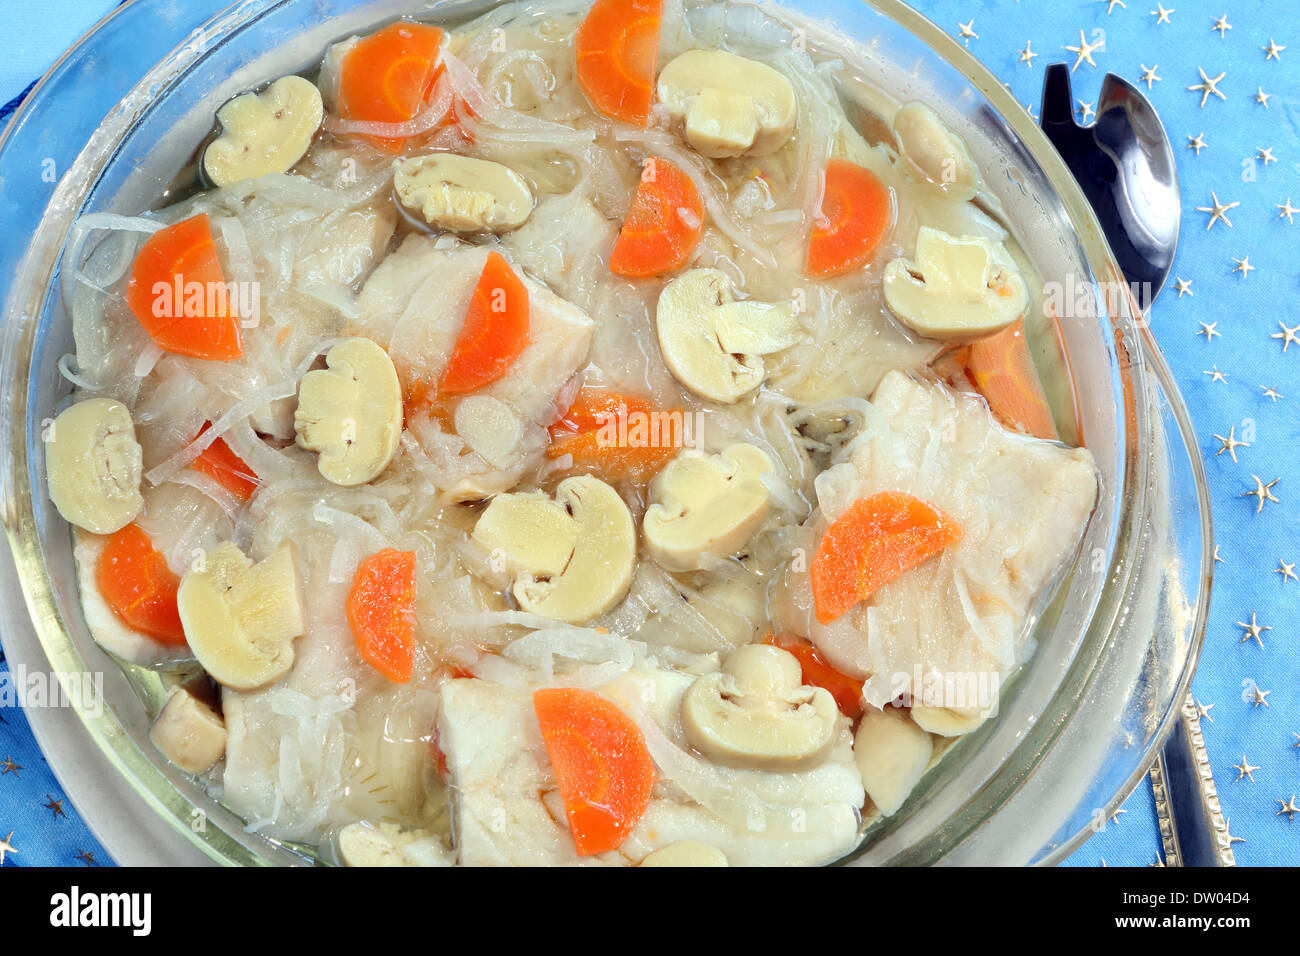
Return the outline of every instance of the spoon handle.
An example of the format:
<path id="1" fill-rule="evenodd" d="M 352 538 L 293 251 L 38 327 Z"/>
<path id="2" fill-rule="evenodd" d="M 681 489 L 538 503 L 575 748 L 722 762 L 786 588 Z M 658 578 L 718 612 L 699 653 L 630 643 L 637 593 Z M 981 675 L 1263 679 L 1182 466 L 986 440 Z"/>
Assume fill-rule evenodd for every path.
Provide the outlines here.
<path id="1" fill-rule="evenodd" d="M 1149 241 L 1159 230 L 1133 216 L 1116 192 L 1122 178 L 1111 156 L 1162 151 L 1168 163 L 1168 138 L 1154 113 L 1139 134 L 1130 123 L 1109 123 L 1103 132 L 1095 127 L 1081 127 L 1074 121 L 1070 72 L 1064 63 L 1047 66 L 1039 124 L 1075 177 L 1095 211 L 1131 287 L 1151 290 L 1140 298 L 1142 308 L 1147 309 L 1164 282 L 1177 240 L 1176 233 L 1164 244 Z M 1235 866 L 1231 837 L 1223 816 L 1201 733 L 1198 711 L 1189 693 L 1181 708 L 1177 722 L 1150 772 L 1166 866 Z M 1111 73 L 1103 81 L 1103 91 L 1128 84 Z M 1169 201 L 1177 203 L 1176 179 Z M 1141 95 L 1128 88 L 1129 98 Z M 1105 143 L 1098 141 L 1104 131 Z"/>

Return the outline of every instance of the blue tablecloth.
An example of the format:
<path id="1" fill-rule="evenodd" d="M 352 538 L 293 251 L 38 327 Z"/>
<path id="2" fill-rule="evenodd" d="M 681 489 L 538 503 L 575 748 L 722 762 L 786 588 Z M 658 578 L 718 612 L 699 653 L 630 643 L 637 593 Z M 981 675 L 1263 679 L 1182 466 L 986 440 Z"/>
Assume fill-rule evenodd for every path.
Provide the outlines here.
<path id="1" fill-rule="evenodd" d="M 1072 65 L 1079 118 L 1090 115 L 1104 73 L 1115 72 L 1147 90 L 1174 141 L 1184 204 L 1182 238 L 1171 284 L 1152 310 L 1152 326 L 1178 378 L 1200 435 L 1212 486 L 1220 561 L 1204 656 L 1192 690 L 1206 713 L 1203 730 L 1240 865 L 1300 863 L 1300 823 L 1281 810 L 1300 794 L 1300 525 L 1300 414 L 1300 221 L 1300 93 L 1300 11 L 1293 0 L 1241 0 L 1212 7 L 1202 0 L 1173 0 L 1170 10 L 1149 0 L 916 0 L 918 9 L 964 42 L 1036 115 L 1044 64 L 1064 59 Z M 109 863 L 48 769 L 19 709 L 0 707 L 0 850 L 6 866 Z M 0 34 L 6 38 L 6 56 L 0 63 L 0 103 L 20 95 L 66 46 L 115 4 L 115 0 L 9 0 L 0 7 Z M 1161 859 L 1150 784 L 1142 784 L 1103 829 L 1069 859 L 1069 865 L 1149 865 Z M 1212 222 L 1213 206 L 1227 206 L 1226 217 Z"/>

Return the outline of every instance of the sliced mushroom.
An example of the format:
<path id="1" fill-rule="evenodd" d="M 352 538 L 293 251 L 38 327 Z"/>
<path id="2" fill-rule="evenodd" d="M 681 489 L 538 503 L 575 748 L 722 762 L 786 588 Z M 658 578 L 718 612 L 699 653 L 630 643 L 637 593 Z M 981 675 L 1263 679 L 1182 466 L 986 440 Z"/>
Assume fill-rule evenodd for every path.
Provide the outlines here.
<path id="1" fill-rule="evenodd" d="M 142 472 L 142 451 L 136 439 L 131 414 L 122 403 L 109 399 L 93 398 L 72 405 L 57 416 L 45 432 L 45 448 L 49 494 L 59 513 L 72 524 L 98 534 L 112 534 L 136 518 L 143 506 L 143 499 L 139 490 Z"/>
<path id="2" fill-rule="evenodd" d="M 224 755 L 227 733 L 223 718 L 207 705 L 183 687 L 175 687 L 169 693 L 151 728 L 150 739 L 160 752 L 172 763 L 189 774 L 204 774 Z"/>
<path id="3" fill-rule="evenodd" d="M 322 476 L 336 485 L 353 486 L 373 480 L 388 466 L 396 451 L 402 428 L 402 394 L 395 367 L 385 350 L 368 338 L 349 338 L 331 348 L 325 357 L 327 368 L 306 373 L 301 382 L 294 420 L 298 446 L 319 452 L 318 468 Z"/>
<path id="4" fill-rule="evenodd" d="M 985 721 L 985 715 L 977 710 L 972 710 L 917 706 L 913 706 L 910 710 L 911 719 L 925 731 L 939 736 L 948 737 L 962 736 L 975 730 Z"/>
<path id="5" fill-rule="evenodd" d="M 650 487 L 650 502 L 642 524 L 647 550 L 660 565 L 670 571 L 699 570 L 704 555 L 726 556 L 743 547 L 768 513 L 770 493 L 761 476 L 772 469 L 772 461 L 765 452 L 750 444 L 740 442 L 712 455 L 691 448 L 680 452 L 656 477 Z"/>
<path id="6" fill-rule="evenodd" d="M 698 152 L 710 158 L 729 158 L 746 154 L 757 156 L 771 154 L 786 143 L 794 129 L 797 106 L 793 87 L 787 78 L 772 67 L 722 50 L 691 50 L 677 56 L 666 65 L 658 77 L 658 96 L 674 121 L 683 123 L 686 141 Z"/>
<path id="7" fill-rule="evenodd" d="M 839 724 L 839 712 L 833 696 L 824 689 L 803 684 L 800 663 L 787 651 L 764 644 L 750 644 L 735 650 L 728 658 L 722 670 L 696 679 L 683 697 L 680 714 L 684 732 L 692 745 L 705 755 L 724 765 L 782 771 L 806 768 L 822 759 L 833 744 Z"/>
<path id="8" fill-rule="evenodd" d="M 321 94 L 315 85 L 301 77 L 292 75 L 276 79 L 264 93 L 245 93 L 227 102 L 216 114 L 224 132 L 205 149 L 203 160 L 204 171 L 215 185 L 223 187 L 240 181 L 288 171 L 304 156 L 322 122 L 324 111 Z"/>
<path id="9" fill-rule="evenodd" d="M 337 847 L 340 861 L 348 867 L 393 867 L 448 866 L 453 861 L 437 837 L 423 830 L 402 831 L 391 823 L 376 825 L 363 821 L 345 825 L 337 835 Z"/>
<path id="10" fill-rule="evenodd" d="M 448 153 L 435 153 L 397 161 L 395 166 L 394 185 L 398 200 L 405 207 L 422 216 L 427 223 L 438 228 L 459 232 L 489 231 L 499 233 L 517 228 L 527 220 L 533 208 L 533 196 L 527 183 L 509 167 L 496 162 Z"/>
<path id="11" fill-rule="evenodd" d="M 763 382 L 766 372 L 762 356 L 788 348 L 798 340 L 801 329 L 793 313 L 783 305 L 735 300 L 729 278 L 717 269 L 693 269 L 673 280 L 661 291 L 656 310 L 657 335 L 665 364 L 683 386 L 704 398 L 723 403 L 734 403 Z"/>
<path id="12" fill-rule="evenodd" d="M 183 576 L 177 594 L 178 608 L 187 643 L 208 674 L 219 683 L 237 690 L 252 690 L 278 680 L 291 669 L 294 659 L 293 640 L 304 632 L 303 612 L 292 552 L 287 545 L 255 565 L 234 543 L 226 542 L 210 550 Z"/>
<path id="13" fill-rule="evenodd" d="M 644 867 L 725 867 L 729 866 L 726 855 L 719 849 L 709 844 L 691 840 L 684 840 L 672 843 L 652 852 L 642 859 L 639 866 Z"/>
<path id="14" fill-rule="evenodd" d="M 906 711 L 887 705 L 882 711 L 868 707 L 864 712 L 855 736 L 854 754 L 867 794 L 883 815 L 889 816 L 897 811 L 924 774 L 932 755 L 931 737 L 910 718 Z"/>
<path id="15" fill-rule="evenodd" d="M 883 287 L 886 303 L 898 320 L 922 336 L 939 339 L 980 337 L 998 331 L 1023 316 L 1028 303 L 1028 290 L 1021 276 L 1002 251 L 983 237 L 956 237 L 924 225 L 918 233 L 915 262 L 901 257 L 890 262 L 884 270 Z"/>
<path id="16" fill-rule="evenodd" d="M 914 171 L 949 197 L 962 202 L 976 196 L 979 182 L 978 169 L 961 139 L 946 125 L 930 107 L 914 102 L 901 107 L 894 116 L 893 127 L 904 158 Z"/>
<path id="17" fill-rule="evenodd" d="M 455 409 L 453 420 L 457 435 L 475 452 L 495 468 L 506 468 L 516 463 L 520 445 L 524 438 L 524 427 L 519 414 L 508 405 L 493 396 L 485 395 L 470 395 L 461 400 Z"/>
<path id="18" fill-rule="evenodd" d="M 602 614 L 620 601 L 631 585 L 636 557 L 635 529 L 628 508 L 613 488 L 592 476 L 576 476 L 560 482 L 554 501 L 539 492 L 496 495 L 477 522 L 471 537 L 495 556 L 500 556 L 515 579 L 511 591 L 522 610 L 570 623 L 582 623 Z"/>

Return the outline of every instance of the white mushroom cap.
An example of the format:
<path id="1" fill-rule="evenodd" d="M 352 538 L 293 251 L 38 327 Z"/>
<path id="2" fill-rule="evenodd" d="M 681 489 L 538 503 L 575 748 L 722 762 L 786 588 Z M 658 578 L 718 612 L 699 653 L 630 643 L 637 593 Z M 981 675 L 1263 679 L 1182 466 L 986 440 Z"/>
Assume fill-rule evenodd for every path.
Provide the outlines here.
<path id="1" fill-rule="evenodd" d="M 783 146 L 794 130 L 797 107 L 793 86 L 785 76 L 770 66 L 721 50 L 690 50 L 672 59 L 660 73 L 657 86 L 658 100 L 665 105 L 674 121 L 683 122 L 685 139 L 696 151 L 709 158 L 768 155 Z"/>
<path id="2" fill-rule="evenodd" d="M 453 854 L 449 853 L 437 837 L 423 830 L 402 831 L 394 824 L 382 823 L 377 826 L 367 821 L 360 821 L 343 826 L 336 838 L 338 856 L 343 864 L 350 867 L 385 867 L 450 866 L 454 860 Z"/>
<path id="3" fill-rule="evenodd" d="M 477 522 L 471 537 L 495 556 L 500 556 L 515 577 L 511 591 L 522 610 L 569 623 L 582 623 L 603 614 L 620 601 L 631 585 L 636 559 L 636 535 L 628 507 L 613 488 L 592 476 L 575 476 L 560 482 L 553 501 L 540 492 L 496 495 Z"/>
<path id="4" fill-rule="evenodd" d="M 719 849 L 711 844 L 690 840 L 682 840 L 667 845 L 652 852 L 642 859 L 638 866 L 645 867 L 725 867 L 729 866 L 726 855 Z"/>
<path id="5" fill-rule="evenodd" d="M 946 125 L 930 107 L 918 102 L 903 105 L 894 115 L 893 126 L 904 159 L 922 179 L 933 185 L 950 198 L 963 201 L 973 198 L 977 193 L 979 182 L 979 170 L 961 139 Z"/>
<path id="6" fill-rule="evenodd" d="M 315 85 L 302 77 L 290 75 L 277 79 L 263 94 L 245 93 L 227 102 L 216 114 L 224 132 L 204 151 L 203 166 L 208 177 L 216 186 L 223 187 L 239 181 L 288 171 L 304 156 L 323 120 L 324 110 L 321 94 Z"/>
<path id="7" fill-rule="evenodd" d="M 987 239 L 967 236 L 956 237 L 924 225 L 918 233 L 915 262 L 900 257 L 887 264 L 882 280 L 886 303 L 898 320 L 922 336 L 940 339 L 983 337 L 1009 325 L 1022 316 L 1028 306 L 1028 290 L 1019 273 Z"/>
<path id="8" fill-rule="evenodd" d="M 661 566 L 670 571 L 699 570 L 704 555 L 726 556 L 743 547 L 768 514 L 770 492 L 761 477 L 774 467 L 768 455 L 752 444 L 738 443 L 712 455 L 691 448 L 681 452 L 661 470 L 650 486 L 650 503 L 642 523 L 647 550 Z"/>
<path id="9" fill-rule="evenodd" d="M 868 707 L 863 714 L 855 736 L 854 754 L 867 794 L 883 815 L 888 816 L 897 812 L 926 771 L 932 755 L 931 737 L 913 721 L 904 710 L 887 705 L 882 711 Z"/>
<path id="10" fill-rule="evenodd" d="M 911 719 L 925 731 L 940 736 L 949 737 L 962 736 L 975 730 L 984 722 L 985 716 L 980 711 L 936 707 L 914 706 L 910 710 Z"/>
<path id="11" fill-rule="evenodd" d="M 119 402 L 102 398 L 93 398 L 74 404 L 59 414 L 45 432 L 45 451 L 49 494 L 59 513 L 72 524 L 98 534 L 112 534 L 134 520 L 144 505 L 139 489 L 142 472 L 142 452 L 135 436 L 131 413 Z"/>
<path id="12" fill-rule="evenodd" d="M 151 728 L 150 740 L 167 759 L 181 769 L 192 774 L 201 774 L 210 769 L 224 754 L 227 737 L 224 719 L 210 707 L 183 687 L 175 687 L 169 693 Z"/>
<path id="13" fill-rule="evenodd" d="M 683 697 L 680 714 L 684 733 L 695 748 L 717 762 L 731 766 L 785 771 L 805 768 L 822 760 L 834 742 L 841 718 L 834 697 L 824 689 L 803 684 L 800 663 L 787 651 L 761 643 L 740 647 L 729 656 L 722 671 L 698 677 Z"/>
<path id="14" fill-rule="evenodd" d="M 784 350 L 797 342 L 802 330 L 793 314 L 785 306 L 753 301 L 735 301 L 729 277 L 717 269 L 693 269 L 674 279 L 662 290 L 656 308 L 656 326 L 661 352 L 667 367 L 683 386 L 704 398 L 723 403 L 734 403 L 763 382 L 766 372 L 762 356 Z"/>
<path id="15" fill-rule="evenodd" d="M 449 153 L 435 153 L 401 160 L 395 164 L 394 186 L 398 200 L 405 207 L 419 214 L 432 226 L 457 232 L 489 231 L 498 233 L 518 228 L 528 219 L 533 207 L 533 197 L 529 186 L 514 170 L 497 162 Z"/>
<path id="16" fill-rule="evenodd" d="M 298 405 L 294 418 L 298 446 L 319 452 L 318 469 L 324 478 L 343 487 L 363 484 L 378 476 L 391 462 L 399 442 L 403 423 L 402 394 L 394 364 L 385 350 L 368 338 L 350 338 L 332 347 L 326 355 L 327 368 L 306 373 L 300 383 Z"/>
<path id="17" fill-rule="evenodd" d="M 237 690 L 253 690 L 279 679 L 291 669 L 294 659 L 293 640 L 304 632 L 302 605 L 292 553 L 287 545 L 256 565 L 234 544 L 228 541 L 206 552 L 202 560 L 183 575 L 177 595 L 178 608 L 187 643 L 208 674 L 219 683 Z"/>

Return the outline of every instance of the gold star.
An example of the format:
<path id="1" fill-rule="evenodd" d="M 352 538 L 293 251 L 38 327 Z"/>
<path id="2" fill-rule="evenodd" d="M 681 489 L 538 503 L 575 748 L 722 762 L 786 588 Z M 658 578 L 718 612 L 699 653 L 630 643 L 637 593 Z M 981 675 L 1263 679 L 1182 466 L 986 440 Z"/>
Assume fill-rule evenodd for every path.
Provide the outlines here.
<path id="1" fill-rule="evenodd" d="M 1294 814 L 1300 813 L 1300 805 L 1296 805 L 1294 793 L 1289 801 L 1277 800 L 1281 806 L 1276 815 L 1287 815 L 1289 822 L 1293 822 Z"/>
<path id="2" fill-rule="evenodd" d="M 1226 384 L 1227 379 L 1227 375 L 1218 370 L 1216 365 L 1210 370 L 1204 370 L 1203 373 L 1211 376 L 1211 383 L 1218 382 Z"/>
<path id="3" fill-rule="evenodd" d="M 1261 387 L 1264 396 L 1269 397 L 1274 404 L 1280 399 L 1284 397 L 1277 391 L 1275 386 L 1271 386 L 1269 387 Z"/>
<path id="4" fill-rule="evenodd" d="M 1079 99 L 1079 104 L 1078 111 L 1081 115 L 1081 121 L 1086 123 L 1091 117 L 1095 115 L 1095 110 L 1091 104 Z"/>
<path id="5" fill-rule="evenodd" d="M 973 17 L 972 20 L 965 24 L 959 23 L 960 32 L 959 33 L 959 38 L 964 39 L 966 46 L 969 46 L 970 39 L 977 39 L 980 37 L 973 31 Z"/>
<path id="6" fill-rule="evenodd" d="M 1271 708 L 1266 699 L 1266 697 L 1272 692 L 1263 690 L 1252 682 L 1252 696 L 1251 701 L 1256 710 L 1261 704 L 1267 708 Z"/>
<path id="7" fill-rule="evenodd" d="M 1126 4 L 1121 0 L 1101 0 L 1101 2 L 1107 2 L 1108 6 L 1107 13 L 1109 16 L 1113 10 L 1114 6 L 1118 5 L 1121 7 L 1126 9 Z"/>
<path id="8" fill-rule="evenodd" d="M 1262 512 L 1265 502 L 1269 501 L 1279 503 L 1277 498 L 1273 496 L 1271 489 L 1280 482 L 1280 477 L 1266 484 L 1256 475 L 1252 474 L 1252 478 L 1256 484 L 1256 488 L 1240 495 L 1244 497 L 1253 496 L 1257 498 L 1257 514 Z"/>
<path id="9" fill-rule="evenodd" d="M 1253 783 L 1253 771 L 1260 769 L 1258 766 L 1250 766 L 1244 754 L 1240 765 L 1233 765 L 1234 769 L 1238 770 L 1238 776 L 1234 782 L 1238 782 L 1245 778 L 1249 778 Z"/>
<path id="10" fill-rule="evenodd" d="M 1071 69 L 1073 73 L 1081 63 L 1086 62 L 1095 69 L 1097 65 L 1092 57 L 1092 53 L 1104 48 L 1104 39 L 1094 44 L 1089 44 L 1085 38 L 1084 31 L 1080 29 L 1080 35 L 1079 46 L 1065 46 L 1064 49 L 1077 54 L 1076 60 Z"/>
<path id="11" fill-rule="evenodd" d="M 1286 218 L 1289 224 L 1293 224 L 1293 215 L 1300 212 L 1300 208 L 1292 207 L 1288 198 L 1284 204 L 1275 206 L 1280 210 L 1278 218 Z"/>
<path id="12" fill-rule="evenodd" d="M 1213 438 L 1221 442 L 1221 446 L 1216 453 L 1216 457 L 1225 452 L 1230 454 L 1234 463 L 1237 463 L 1236 450 L 1239 447 L 1249 447 L 1249 443 L 1241 441 L 1235 440 L 1235 425 L 1230 427 L 1229 436 L 1225 437 L 1217 434 L 1213 434 Z"/>
<path id="13" fill-rule="evenodd" d="M 43 806 L 49 809 L 53 812 L 54 818 L 65 817 L 66 814 L 63 808 L 63 800 L 55 800 L 51 795 L 47 794 L 47 801 Z"/>
<path id="14" fill-rule="evenodd" d="M 1194 137 L 1188 136 L 1188 143 L 1187 148 L 1195 151 L 1198 156 L 1201 149 L 1206 148 L 1207 145 L 1203 139 L 1203 132 Z"/>
<path id="15" fill-rule="evenodd" d="M 1273 333 L 1270 337 L 1283 340 L 1283 348 L 1284 354 L 1293 342 L 1300 343 L 1300 336 L 1296 336 L 1300 329 L 1300 325 L 1289 328 L 1280 321 L 1278 323 L 1281 331 L 1277 333 Z"/>
<path id="16" fill-rule="evenodd" d="M 1216 543 L 1214 552 L 1213 561 L 1216 563 L 1227 563 L 1219 556 L 1219 547 Z"/>
<path id="17" fill-rule="evenodd" d="M 1243 843 L 1247 841 L 1243 838 L 1237 837 L 1230 832 L 1230 819 L 1225 817 L 1224 833 L 1228 840 L 1229 846 L 1231 846 L 1238 842 Z"/>
<path id="18" fill-rule="evenodd" d="M 1278 558 L 1279 567 L 1272 573 L 1277 573 L 1281 575 L 1284 583 L 1289 579 L 1296 580 L 1300 580 L 1294 571 L 1295 565 L 1294 563 L 1289 564 Z"/>
<path id="19" fill-rule="evenodd" d="M 1254 639 L 1262 650 L 1263 647 L 1262 642 L 1262 632 L 1272 630 L 1271 626 L 1258 624 L 1256 617 L 1256 613 L 1252 611 L 1249 625 L 1239 621 L 1235 623 L 1245 631 L 1240 643 L 1245 643 L 1247 640 Z"/>
<path id="20" fill-rule="evenodd" d="M 1173 9 L 1165 10 L 1162 5 L 1158 3 L 1158 9 L 1150 11 L 1150 15 L 1157 16 L 1157 25 L 1164 23 L 1171 23 L 1170 16 L 1175 10 Z"/>
<path id="21" fill-rule="evenodd" d="M 1032 69 L 1032 59 L 1040 54 L 1031 50 L 1031 41 L 1027 40 L 1025 49 L 1020 51 L 1020 60 L 1017 62 L 1027 63 Z"/>
<path id="22" fill-rule="evenodd" d="M 1271 162 L 1277 162 L 1276 158 L 1273 155 L 1273 147 L 1268 148 L 1257 148 L 1257 154 L 1256 159 L 1261 160 L 1266 167 Z"/>
<path id="23" fill-rule="evenodd" d="M 1195 296 L 1191 289 L 1193 280 L 1186 280 L 1179 277 L 1176 280 L 1176 289 L 1179 299 L 1185 294 Z"/>
<path id="24" fill-rule="evenodd" d="M 1166 865 L 1158 850 L 1154 862 L 1148 864 L 1149 867 L 1158 868 L 1164 868 Z"/>
<path id="25" fill-rule="evenodd" d="M 1196 211 L 1210 213 L 1210 219 L 1207 225 L 1207 231 L 1213 226 L 1216 221 L 1222 220 L 1230 229 L 1233 225 L 1225 213 L 1240 205 L 1240 201 L 1224 204 L 1219 201 L 1216 193 L 1212 190 L 1212 199 L 1213 205 L 1209 207 L 1196 207 Z"/>
<path id="26" fill-rule="evenodd" d="M 1269 108 L 1268 103 L 1268 99 L 1272 96 L 1264 92 L 1260 86 L 1255 98 L 1257 103 L 1264 105 L 1266 109 Z"/>
<path id="27" fill-rule="evenodd" d="M 1216 704 L 1203 704 L 1198 700 L 1194 700 L 1199 719 L 1207 720 L 1211 723 L 1215 723 L 1213 719 L 1210 715 L 1210 712 Z"/>
<path id="28" fill-rule="evenodd" d="M 1236 265 L 1233 271 L 1234 273 L 1239 272 L 1243 273 L 1243 278 L 1248 277 L 1249 272 L 1256 268 L 1249 263 L 1249 255 L 1241 259 L 1233 258 Z"/>
<path id="29" fill-rule="evenodd" d="M 7 756 L 4 762 L 0 762 L 0 777 L 6 774 L 13 773 L 16 777 L 20 776 L 19 771 L 26 769 L 21 765 L 17 764 L 12 760 L 11 756 Z"/>
<path id="30" fill-rule="evenodd" d="M 1222 40 L 1226 35 L 1226 31 L 1232 29 L 1232 25 L 1227 22 L 1227 18 L 1225 13 L 1222 17 L 1215 19 L 1212 29 L 1219 32 Z"/>
<path id="31" fill-rule="evenodd" d="M 1199 323 L 1201 328 L 1196 334 L 1206 336 L 1207 342 L 1212 340 L 1214 336 L 1221 336 L 1222 334 L 1217 331 L 1217 321 L 1208 324 L 1203 321 Z"/>
<path id="32" fill-rule="evenodd" d="M 1139 82 L 1145 82 L 1150 90 L 1154 82 L 1162 81 L 1155 72 L 1158 68 L 1158 64 L 1148 69 L 1144 64 L 1140 64 L 1143 73 L 1139 78 Z"/>
<path id="33" fill-rule="evenodd" d="M 75 856 L 75 858 L 80 860 L 88 866 L 94 866 L 98 865 L 95 859 L 93 851 L 79 851 Z"/>
<path id="34" fill-rule="evenodd" d="M 16 848 L 11 842 L 14 832 L 12 829 L 3 840 L 0 840 L 0 864 L 2 866 L 8 853 L 19 854 Z"/>
<path id="35" fill-rule="evenodd" d="M 1270 45 L 1261 48 L 1266 52 L 1266 61 L 1272 59 L 1276 59 L 1280 61 L 1280 52 L 1285 50 L 1287 47 L 1277 45 L 1274 40 L 1270 37 Z"/>
<path id="36" fill-rule="evenodd" d="M 1214 95 L 1222 100 L 1226 100 L 1226 96 L 1217 88 L 1217 84 L 1226 77 L 1226 71 L 1213 78 L 1208 77 L 1203 68 L 1197 67 L 1202 83 L 1186 87 L 1191 91 L 1201 91 L 1202 95 L 1200 106 L 1203 108 L 1209 96 Z"/>

